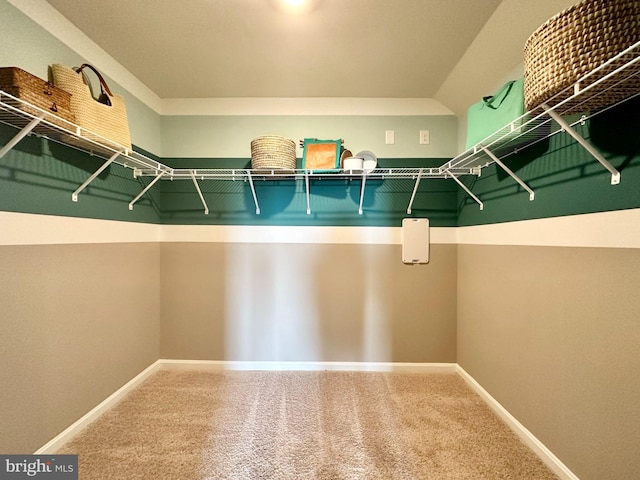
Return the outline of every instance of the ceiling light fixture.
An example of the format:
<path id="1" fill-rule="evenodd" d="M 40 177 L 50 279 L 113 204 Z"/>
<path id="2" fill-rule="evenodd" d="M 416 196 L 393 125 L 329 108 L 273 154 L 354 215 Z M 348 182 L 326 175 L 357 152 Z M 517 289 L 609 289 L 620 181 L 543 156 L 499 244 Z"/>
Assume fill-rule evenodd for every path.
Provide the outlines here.
<path id="1" fill-rule="evenodd" d="M 306 13 L 310 12 L 316 8 L 320 0 L 270 0 L 271 4 L 276 6 L 280 10 L 287 13 L 297 14 Z"/>

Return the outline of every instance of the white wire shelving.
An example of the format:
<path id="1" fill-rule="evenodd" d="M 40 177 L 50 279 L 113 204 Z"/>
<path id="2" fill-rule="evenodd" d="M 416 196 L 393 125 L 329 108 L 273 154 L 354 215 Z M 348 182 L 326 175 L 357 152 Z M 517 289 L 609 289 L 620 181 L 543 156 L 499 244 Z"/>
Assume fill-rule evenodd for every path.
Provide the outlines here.
<path id="1" fill-rule="evenodd" d="M 37 135 L 72 147 L 105 160 L 101 167 L 71 194 L 72 201 L 78 201 L 79 194 L 113 162 L 132 170 L 133 177 L 153 177 L 143 190 L 129 203 L 130 211 L 139 199 L 160 180 L 190 180 L 202 203 L 205 215 L 209 213 L 209 207 L 200 187 L 200 181 L 244 181 L 250 186 L 257 214 L 261 213 L 255 186 L 256 180 L 284 180 L 305 182 L 307 214 L 311 214 L 311 186 L 313 180 L 328 179 L 360 180 L 361 184 L 358 213 L 362 214 L 365 189 L 368 180 L 409 179 L 415 183 L 406 211 L 410 214 L 421 180 L 429 178 L 454 180 L 483 210 L 484 203 L 460 179 L 466 176 L 480 176 L 483 169 L 494 163 L 504 170 L 529 194 L 529 199 L 534 200 L 535 192 L 502 162 L 505 158 L 561 132 L 569 134 L 611 173 L 611 184 L 620 183 L 620 173 L 596 149 L 577 133 L 574 126 L 616 105 L 611 105 L 598 111 L 582 115 L 578 120 L 568 123 L 563 116 L 569 111 L 579 111 L 581 105 L 600 95 L 607 95 L 608 91 L 624 92 L 624 102 L 640 94 L 640 41 L 609 60 L 551 99 L 546 104 L 526 113 L 475 145 L 439 167 L 377 168 L 369 172 L 342 170 L 334 172 L 322 172 L 302 169 L 288 170 L 267 170 L 215 168 L 173 168 L 123 146 L 114 143 L 61 118 L 49 111 L 41 109 L 0 90 L 0 122 L 19 129 L 18 133 L 0 149 L 0 159 L 27 135 Z"/>
<path id="2" fill-rule="evenodd" d="M 82 184 L 71 194 L 72 201 L 77 202 L 79 194 L 111 164 L 116 163 L 133 170 L 142 169 L 147 170 L 152 169 L 162 175 L 172 173 L 173 169 L 161 163 L 121 145 L 115 143 L 68 121 L 47 110 L 42 109 L 5 92 L 0 90 L 0 122 L 19 129 L 18 133 L 5 144 L 0 150 L 0 159 L 14 147 L 24 138 L 30 135 L 35 135 L 83 151 L 92 156 L 105 159 L 104 163 Z M 134 205 L 151 186 L 147 186 L 141 194 L 129 203 L 129 209 L 133 209 Z"/>
<path id="3" fill-rule="evenodd" d="M 516 119 L 443 165 L 439 168 L 446 170 L 450 168 L 473 167 L 482 169 L 495 162 L 518 182 L 530 195 L 530 200 L 534 200 L 534 192 L 501 162 L 505 158 L 559 133 L 565 132 L 573 138 L 583 147 L 605 168 L 611 173 L 611 185 L 620 183 L 620 173 L 588 142 L 575 130 L 575 126 L 622 103 L 640 95 L 640 42 L 637 42 L 582 77 L 574 84 L 557 93 L 544 104 Z M 576 120 L 570 123 L 564 118 L 568 113 L 588 111 L 587 105 L 599 97 L 606 96 L 613 91 L 621 94 L 622 100 L 597 110 L 583 114 Z"/>
<path id="4" fill-rule="evenodd" d="M 438 168 L 415 167 L 409 168 L 377 168 L 369 172 L 342 170 L 334 172 L 323 172 L 302 169 L 286 170 L 258 170 L 242 168 L 234 169 L 212 168 L 173 168 L 113 142 L 63 119 L 46 110 L 41 109 L 5 92 L 0 91 L 0 122 L 19 129 L 18 133 L 0 149 L 0 159 L 21 140 L 29 135 L 36 135 L 78 149 L 96 157 L 102 158 L 106 161 L 71 194 L 72 200 L 77 202 L 80 193 L 110 165 L 116 163 L 132 170 L 133 177 L 153 177 L 140 193 L 128 203 L 131 211 L 142 196 L 160 180 L 191 180 L 204 208 L 204 213 L 208 214 L 210 210 L 200 187 L 201 181 L 244 181 L 250 186 L 255 205 L 256 214 L 260 214 L 259 200 L 255 188 L 255 182 L 259 180 L 283 180 L 304 181 L 307 201 L 307 213 L 311 214 L 311 184 L 314 179 L 344 179 L 361 181 L 360 198 L 358 209 L 359 214 L 363 214 L 363 201 L 367 180 L 379 180 L 389 178 L 414 180 L 415 184 L 407 211 L 410 212 L 421 178 L 455 178 L 465 175 L 479 175 L 479 169 L 474 167 L 454 167 L 445 172 Z"/>

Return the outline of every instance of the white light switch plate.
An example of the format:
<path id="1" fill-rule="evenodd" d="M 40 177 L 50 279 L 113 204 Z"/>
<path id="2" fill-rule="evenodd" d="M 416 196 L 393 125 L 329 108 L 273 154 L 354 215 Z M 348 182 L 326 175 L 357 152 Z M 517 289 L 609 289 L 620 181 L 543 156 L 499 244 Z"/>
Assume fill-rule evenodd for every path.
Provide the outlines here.
<path id="1" fill-rule="evenodd" d="M 392 130 L 387 130 L 385 133 L 385 143 L 389 145 L 393 145 L 395 142 L 395 132 Z"/>

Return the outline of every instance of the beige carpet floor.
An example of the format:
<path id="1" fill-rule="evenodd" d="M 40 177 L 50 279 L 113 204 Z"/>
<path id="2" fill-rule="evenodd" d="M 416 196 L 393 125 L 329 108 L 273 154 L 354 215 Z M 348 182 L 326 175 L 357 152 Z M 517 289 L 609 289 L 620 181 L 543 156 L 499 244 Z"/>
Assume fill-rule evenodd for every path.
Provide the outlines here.
<path id="1" fill-rule="evenodd" d="M 57 453 L 79 453 L 79 472 L 81 480 L 114 479 L 217 479 L 320 479 L 324 480 L 423 479 L 557 479 L 542 463 L 456 374 L 427 374 L 348 372 L 244 372 L 240 371 L 196 372 L 161 371 L 150 378 Z"/>

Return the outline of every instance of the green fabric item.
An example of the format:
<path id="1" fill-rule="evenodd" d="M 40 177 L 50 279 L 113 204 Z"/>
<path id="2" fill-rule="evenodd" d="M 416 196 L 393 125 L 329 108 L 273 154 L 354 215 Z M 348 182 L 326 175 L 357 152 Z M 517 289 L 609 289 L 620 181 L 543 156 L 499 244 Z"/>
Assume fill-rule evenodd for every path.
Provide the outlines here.
<path id="1" fill-rule="evenodd" d="M 467 134 L 466 149 L 471 148 L 524 114 L 524 104 L 523 79 L 518 79 L 506 83 L 495 95 L 486 97 L 470 106 L 467 112 Z"/>

